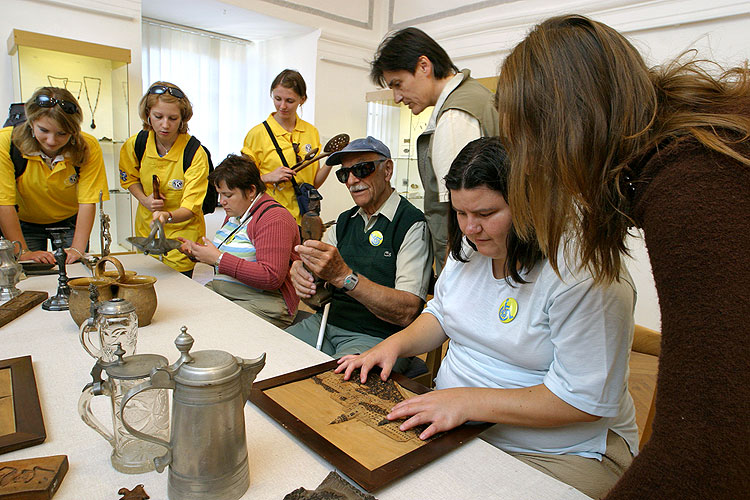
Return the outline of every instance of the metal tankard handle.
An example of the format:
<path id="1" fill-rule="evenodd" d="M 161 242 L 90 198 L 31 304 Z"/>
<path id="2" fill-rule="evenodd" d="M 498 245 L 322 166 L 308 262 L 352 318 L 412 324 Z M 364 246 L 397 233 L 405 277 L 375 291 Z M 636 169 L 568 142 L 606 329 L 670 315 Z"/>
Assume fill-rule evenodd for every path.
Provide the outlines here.
<path id="1" fill-rule="evenodd" d="M 123 424 L 127 431 L 134 436 L 146 441 L 158 444 L 166 448 L 167 452 L 163 456 L 155 457 L 154 461 L 156 472 L 161 472 L 172 462 L 172 447 L 170 443 L 156 437 L 146 434 L 135 429 L 126 421 L 124 409 L 131 398 L 144 391 L 154 389 L 174 389 L 175 385 L 174 381 L 171 376 L 170 372 L 163 368 L 156 368 L 152 372 L 149 380 L 130 389 L 123 398 L 120 410 L 120 416 Z"/>

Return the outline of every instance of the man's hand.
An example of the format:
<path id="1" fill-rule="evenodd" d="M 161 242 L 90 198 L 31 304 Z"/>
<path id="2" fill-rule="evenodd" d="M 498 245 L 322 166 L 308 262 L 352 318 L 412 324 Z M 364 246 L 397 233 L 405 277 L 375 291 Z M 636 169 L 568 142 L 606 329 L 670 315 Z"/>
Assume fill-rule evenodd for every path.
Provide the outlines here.
<path id="1" fill-rule="evenodd" d="M 351 269 L 344 261 L 336 247 L 316 240 L 307 240 L 301 245 L 295 247 L 302 261 L 309 271 L 338 288 L 342 287 L 347 276 L 352 273 Z"/>

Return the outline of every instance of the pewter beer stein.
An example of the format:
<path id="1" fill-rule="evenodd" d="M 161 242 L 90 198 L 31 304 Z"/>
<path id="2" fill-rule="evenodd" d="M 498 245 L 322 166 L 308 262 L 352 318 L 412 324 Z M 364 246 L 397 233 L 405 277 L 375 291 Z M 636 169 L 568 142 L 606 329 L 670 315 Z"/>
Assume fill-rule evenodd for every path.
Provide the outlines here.
<path id="1" fill-rule="evenodd" d="M 170 366 L 157 368 L 151 372 L 150 380 L 132 389 L 125 395 L 121 409 L 125 428 L 133 435 L 168 448 L 167 454 L 154 459 L 156 470 L 160 472 L 169 464 L 168 497 L 172 500 L 235 500 L 241 497 L 249 487 L 249 470 L 244 417 L 244 407 L 255 377 L 265 364 L 265 353 L 256 359 L 246 360 L 216 349 L 189 353 L 194 341 L 184 326 L 174 342 L 181 354 L 178 360 Z M 159 388 L 173 388 L 172 427 L 170 442 L 146 434 L 132 427 L 127 406 L 131 398 L 136 398 L 145 391 Z"/>
<path id="2" fill-rule="evenodd" d="M 135 306 L 128 301 L 121 298 L 115 298 L 97 303 L 94 316 L 81 323 L 79 338 L 84 349 L 93 357 L 106 362 L 113 361 L 116 357 L 114 353 L 117 343 L 121 345 L 127 356 L 134 355 L 136 350 L 138 323 Z M 96 340 L 92 341 L 92 333 Z"/>
<path id="3" fill-rule="evenodd" d="M 154 458 L 164 453 L 164 447 L 140 439 L 127 432 L 123 426 L 122 417 L 122 403 L 123 395 L 133 388 L 145 382 L 152 371 L 166 366 L 169 362 L 163 356 L 148 354 L 123 357 L 125 351 L 117 344 L 115 353 L 117 360 L 107 363 L 99 359 L 92 370 L 93 382 L 85 386 L 79 401 L 78 409 L 82 420 L 106 439 L 112 447 L 111 462 L 114 468 L 123 473 L 136 474 L 154 470 Z M 166 439 L 169 435 L 169 416 L 168 393 L 164 389 L 136 396 L 124 414 L 132 425 L 139 430 Z M 98 395 L 110 396 L 114 431 L 107 430 L 91 411 L 91 400 Z M 102 370 L 106 370 L 108 377 L 105 381 L 101 379 Z"/>
<path id="4" fill-rule="evenodd" d="M 23 293 L 15 286 L 19 281 L 20 276 L 23 271 L 22 266 L 18 263 L 17 259 L 23 249 L 19 241 L 10 241 L 0 236 L 0 301 L 5 301 L 13 298 Z"/>

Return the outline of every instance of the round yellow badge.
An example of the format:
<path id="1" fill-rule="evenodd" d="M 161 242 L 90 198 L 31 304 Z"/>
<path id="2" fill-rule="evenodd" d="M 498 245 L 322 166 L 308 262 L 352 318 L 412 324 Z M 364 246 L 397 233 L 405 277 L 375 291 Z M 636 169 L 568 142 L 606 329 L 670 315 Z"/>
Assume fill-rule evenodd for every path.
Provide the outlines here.
<path id="1" fill-rule="evenodd" d="M 383 241 L 383 234 L 379 231 L 376 230 L 369 234 L 369 241 L 371 245 L 376 247 L 380 245 Z"/>
<path id="2" fill-rule="evenodd" d="M 501 305 L 499 309 L 499 318 L 502 323 L 508 323 L 512 321 L 516 316 L 518 311 L 518 305 L 517 301 L 513 298 L 507 298 Z"/>

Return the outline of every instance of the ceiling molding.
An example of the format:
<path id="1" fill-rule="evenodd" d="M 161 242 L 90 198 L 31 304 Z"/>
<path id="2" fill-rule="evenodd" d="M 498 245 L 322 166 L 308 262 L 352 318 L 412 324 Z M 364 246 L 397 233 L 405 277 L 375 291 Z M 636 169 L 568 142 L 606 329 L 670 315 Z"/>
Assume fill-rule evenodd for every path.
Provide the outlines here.
<path id="1" fill-rule="evenodd" d="M 267 3 L 294 10 L 300 12 L 314 15 L 338 22 L 359 28 L 373 30 L 374 8 L 374 0 L 368 0 L 368 17 L 366 22 L 332 13 L 327 11 L 300 4 L 287 0 L 261 0 Z"/>
<path id="2" fill-rule="evenodd" d="M 36 0 L 37 2 L 49 4 L 75 10 L 90 12 L 111 17 L 129 19 L 129 20 L 140 19 L 141 13 L 141 0 Z"/>
<path id="3" fill-rule="evenodd" d="M 320 60 L 365 70 L 369 72 L 370 66 L 370 60 L 372 59 L 376 46 L 374 45 L 362 43 L 342 37 L 337 37 L 323 33 L 318 41 L 318 58 Z"/>
<path id="4" fill-rule="evenodd" d="M 472 12 L 502 4 L 510 3 L 516 0 L 486 0 L 473 3 L 431 14 L 401 21 L 394 23 L 395 0 L 389 0 L 388 15 L 388 31 L 395 31 L 407 27 L 428 22 L 435 21 L 466 13 Z"/>

